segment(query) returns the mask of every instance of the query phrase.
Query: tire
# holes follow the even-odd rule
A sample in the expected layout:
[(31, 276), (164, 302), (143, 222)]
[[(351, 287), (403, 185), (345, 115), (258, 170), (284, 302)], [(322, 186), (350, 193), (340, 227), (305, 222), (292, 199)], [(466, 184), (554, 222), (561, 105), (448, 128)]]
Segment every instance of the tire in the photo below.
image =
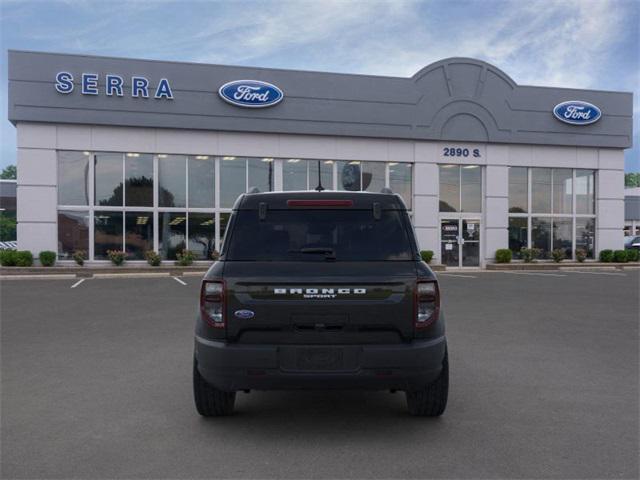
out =
[(449, 381), (448, 354), (446, 348), (441, 372), (436, 380), (422, 390), (412, 391), (406, 391), (407, 406), (410, 414), (416, 416), (423, 416), (434, 417), (442, 415), (446, 408), (448, 396)]
[(234, 410), (236, 392), (225, 392), (217, 389), (208, 383), (199, 373), (195, 359), (194, 358), (193, 373), (193, 379), (194, 397), (196, 408), (199, 414), (205, 417), (224, 416), (231, 415)]

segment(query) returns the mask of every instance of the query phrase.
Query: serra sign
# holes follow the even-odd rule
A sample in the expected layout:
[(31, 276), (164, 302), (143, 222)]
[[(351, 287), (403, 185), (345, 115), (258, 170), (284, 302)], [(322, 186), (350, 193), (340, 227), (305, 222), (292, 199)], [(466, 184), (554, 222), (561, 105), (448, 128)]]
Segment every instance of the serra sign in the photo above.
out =
[[(173, 99), (173, 94), (169, 81), (165, 78), (161, 78), (154, 90), (150, 87), (150, 82), (146, 77), (140, 76), (131, 76), (130, 91), (131, 97), (150, 98), (150, 90), (155, 99)], [(104, 78), (104, 94), (108, 96), (116, 96), (120, 97), (124, 96), (124, 81), (123, 77), (113, 74), (106, 74)], [(99, 95), (101, 89), (99, 85), (99, 75), (94, 73), (82, 73), (80, 79), (80, 90), (83, 95)], [(64, 71), (57, 73), (55, 80), (55, 89), (62, 94), (70, 94), (75, 90), (74, 76), (69, 72)]]
[(221, 98), (225, 101), (236, 106), (250, 108), (262, 108), (272, 106), (280, 102), (284, 97), (283, 92), (276, 86), (269, 83), (256, 80), (236, 80), (225, 84), (220, 87), (218, 91)]
[(576, 125), (586, 125), (591, 124), (599, 120), (601, 116), (601, 110), (596, 106), (588, 102), (572, 100), (560, 103), (553, 108), (553, 113), (557, 119), (565, 123)]

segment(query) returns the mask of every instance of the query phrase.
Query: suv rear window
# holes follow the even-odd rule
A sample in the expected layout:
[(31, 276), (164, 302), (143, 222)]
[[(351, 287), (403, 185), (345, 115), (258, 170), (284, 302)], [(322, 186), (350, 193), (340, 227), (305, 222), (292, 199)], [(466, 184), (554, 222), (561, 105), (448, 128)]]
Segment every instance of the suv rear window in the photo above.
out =
[(393, 210), (383, 211), (379, 220), (374, 219), (373, 210), (315, 210), (268, 210), (265, 220), (259, 221), (258, 211), (242, 210), (234, 212), (233, 230), (225, 241), (227, 249), (225, 260), (248, 261), (404, 261), (413, 260), (412, 248), (407, 229), (406, 212)]

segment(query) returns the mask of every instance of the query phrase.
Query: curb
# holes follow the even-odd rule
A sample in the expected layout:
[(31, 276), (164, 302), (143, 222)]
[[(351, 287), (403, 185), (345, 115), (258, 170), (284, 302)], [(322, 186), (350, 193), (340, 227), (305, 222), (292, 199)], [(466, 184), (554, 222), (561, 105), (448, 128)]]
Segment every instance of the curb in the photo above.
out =
[(525, 263), (503, 264), (486, 264), (486, 270), (491, 271), (515, 271), (522, 270), (533, 271), (556, 270), (587, 269), (590, 270), (620, 270), (640, 268), (640, 264), (636, 263), (601, 263), (603, 262), (567, 263), (562, 262), (560, 263)]

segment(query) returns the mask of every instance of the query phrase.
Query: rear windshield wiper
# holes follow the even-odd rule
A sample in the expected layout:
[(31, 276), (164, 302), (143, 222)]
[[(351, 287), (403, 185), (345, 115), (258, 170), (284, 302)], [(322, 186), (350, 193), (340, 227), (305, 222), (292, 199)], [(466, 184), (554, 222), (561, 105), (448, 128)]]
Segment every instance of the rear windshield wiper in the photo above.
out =
[(325, 254), (326, 259), (331, 259), (335, 260), (336, 258), (335, 252), (333, 248), (329, 247), (306, 247), (299, 250), (294, 250), (291, 252), (309, 254), (314, 254), (318, 253), (321, 254)]

